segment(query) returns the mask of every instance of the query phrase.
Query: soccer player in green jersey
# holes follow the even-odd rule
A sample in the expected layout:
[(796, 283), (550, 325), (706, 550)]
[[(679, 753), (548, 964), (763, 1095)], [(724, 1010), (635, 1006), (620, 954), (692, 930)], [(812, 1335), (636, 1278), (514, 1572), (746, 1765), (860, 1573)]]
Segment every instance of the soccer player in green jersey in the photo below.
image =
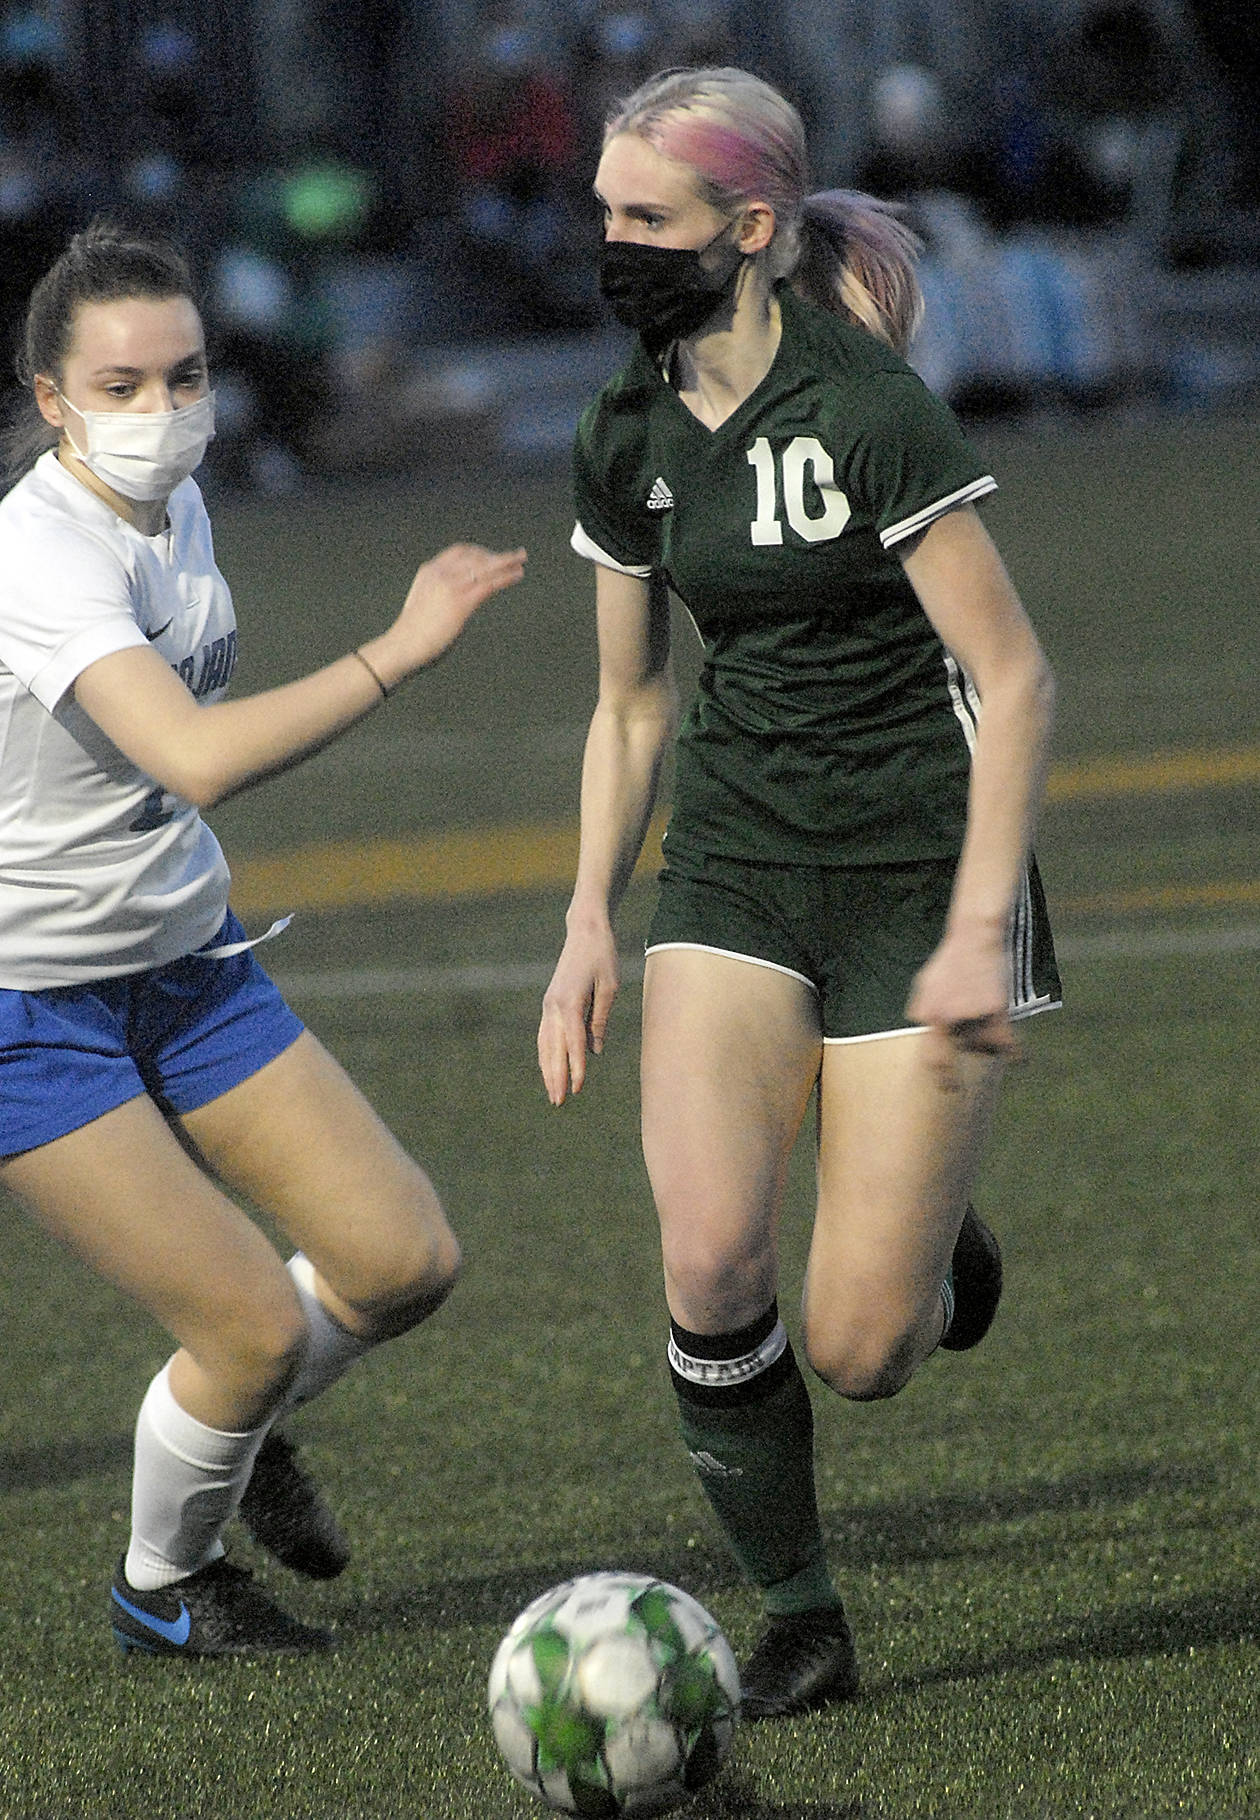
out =
[(854, 1644), (825, 1557), (815, 1498), (811, 1403), (777, 1307), (777, 1232), (787, 1161), (811, 1096), (817, 1090), (817, 1207), (804, 1296), (803, 1345), (810, 1367), (842, 1397), (891, 1397), (939, 1345), (962, 1351), (984, 1337), (1001, 1293), (1001, 1251), (969, 1202), (1017, 1017), (1058, 1002), (1058, 979), (1030, 848), (1052, 721), (1052, 675), (974, 503), (995, 486), (950, 415), (903, 360), (921, 308), (912, 238), (891, 208), (845, 191), (808, 196), (802, 123), (776, 90), (738, 70), (678, 70), (648, 81), (610, 121), (595, 182), (606, 225), (600, 284), (621, 318), (641, 333), (628, 362), (583, 415), (576, 444), (577, 550), (595, 562), (601, 685), (583, 763), (581, 853), (564, 946), (543, 1006), (538, 1057), (553, 1104), (584, 1086), (588, 1050), (601, 1050), (619, 980), (612, 919), (641, 847), (676, 713), (668, 639), (670, 590), (689, 608), (704, 645), (703, 675), (678, 737), (675, 794), (644, 978), (642, 1138), (662, 1233), (673, 1380), (690, 1457), (738, 1560), (764, 1593), (767, 1627), (742, 1672), (745, 1716), (783, 1714), (853, 1694), (859, 1681)]

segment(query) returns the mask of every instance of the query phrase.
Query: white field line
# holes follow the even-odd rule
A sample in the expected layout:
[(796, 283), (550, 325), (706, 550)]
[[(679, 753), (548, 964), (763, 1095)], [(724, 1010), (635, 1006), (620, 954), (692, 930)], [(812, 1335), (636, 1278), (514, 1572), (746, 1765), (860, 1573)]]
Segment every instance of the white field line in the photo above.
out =
[[(550, 979), (553, 960), (531, 962), (450, 966), (366, 967), (275, 974), (276, 982), (291, 999), (341, 1000), (404, 995), (443, 997), (512, 991), (542, 992)], [(1193, 957), (1260, 950), (1260, 925), (1240, 925), (1232, 927), (1177, 930), (1126, 930), (1064, 937), (1055, 944), (1064, 962), (1184, 956)], [(633, 982), (642, 976), (642, 958), (622, 957), (622, 982)]]

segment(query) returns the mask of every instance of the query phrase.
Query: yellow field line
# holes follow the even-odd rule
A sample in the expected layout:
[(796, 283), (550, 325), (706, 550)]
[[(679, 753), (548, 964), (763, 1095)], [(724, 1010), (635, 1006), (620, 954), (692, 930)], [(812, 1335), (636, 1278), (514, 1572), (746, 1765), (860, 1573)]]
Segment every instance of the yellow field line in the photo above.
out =
[(232, 860), (233, 902), (239, 913), (269, 911), (277, 907), (327, 910), (378, 904), (394, 899), (415, 901), (484, 895), (549, 886), (573, 878), (578, 842), (576, 826), (485, 827), (422, 837), (319, 843), (268, 856)]
[[(493, 826), (424, 836), (317, 843), (270, 855), (233, 857), (233, 904), (241, 914), (356, 908), (393, 901), (434, 901), (562, 885), (573, 878), (579, 842), (575, 825)], [(1053, 768), (1047, 792), (1051, 803), (1077, 802), (1235, 786), (1260, 782), (1260, 747), (1241, 747), (1132, 757), (1077, 759)], [(1066, 912), (1143, 910), (1255, 903), (1260, 887), (1251, 881), (1193, 887), (1154, 887), (1059, 902)], [(649, 874), (657, 868), (664, 817), (655, 818), (637, 872)]]
[(1062, 762), (1053, 768), (1048, 783), (1048, 799), (1053, 803), (1146, 795), (1161, 795), (1193, 790), (1235, 786), (1260, 782), (1260, 747), (1242, 746), (1224, 749), (1158, 753), (1144, 756), (1087, 758)]
[(1260, 880), (1230, 880), (1185, 885), (1151, 886), (1073, 896), (1056, 896), (1052, 908), (1067, 915), (1143, 913), (1192, 909), (1217, 909), (1260, 905)]

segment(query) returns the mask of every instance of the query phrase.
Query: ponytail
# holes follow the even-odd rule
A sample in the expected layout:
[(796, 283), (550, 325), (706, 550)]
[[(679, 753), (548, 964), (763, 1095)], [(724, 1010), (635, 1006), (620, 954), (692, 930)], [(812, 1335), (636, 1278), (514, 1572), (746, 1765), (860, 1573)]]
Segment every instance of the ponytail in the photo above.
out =
[(859, 192), (835, 189), (806, 196), (800, 210), (801, 255), (790, 277), (793, 288), (804, 300), (848, 319), (905, 355), (922, 319), (924, 303), (915, 268), (923, 244), (904, 221), (900, 207)]

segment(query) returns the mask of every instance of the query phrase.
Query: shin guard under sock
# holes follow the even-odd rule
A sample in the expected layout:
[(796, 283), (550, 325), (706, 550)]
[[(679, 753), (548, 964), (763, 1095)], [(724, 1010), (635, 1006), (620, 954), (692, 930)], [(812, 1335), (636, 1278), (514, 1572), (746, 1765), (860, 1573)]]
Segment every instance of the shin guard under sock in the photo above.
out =
[(287, 1269), (295, 1285), (308, 1328), (308, 1339), (301, 1367), (285, 1398), (279, 1414), (283, 1415), (313, 1400), (344, 1374), (350, 1366), (372, 1349), (374, 1342), (353, 1334), (329, 1313), (315, 1293), (315, 1268), (303, 1253), (297, 1252), (288, 1260)]
[(774, 1303), (762, 1318), (736, 1333), (698, 1336), (672, 1323), (669, 1357), (684, 1439), (703, 1488), (731, 1548), (744, 1571), (764, 1592), (768, 1611), (777, 1615), (840, 1604), (827, 1568), (817, 1509), (813, 1461), (813, 1418), (808, 1392)]
[(249, 1478), (266, 1426), (238, 1434), (211, 1429), (188, 1414), (176, 1401), (169, 1385), (169, 1361), (149, 1386), (137, 1420), (133, 1485), (131, 1538), (126, 1559), (126, 1578), (136, 1589), (151, 1590), (191, 1574), (222, 1555), (221, 1531), (235, 1510)]

